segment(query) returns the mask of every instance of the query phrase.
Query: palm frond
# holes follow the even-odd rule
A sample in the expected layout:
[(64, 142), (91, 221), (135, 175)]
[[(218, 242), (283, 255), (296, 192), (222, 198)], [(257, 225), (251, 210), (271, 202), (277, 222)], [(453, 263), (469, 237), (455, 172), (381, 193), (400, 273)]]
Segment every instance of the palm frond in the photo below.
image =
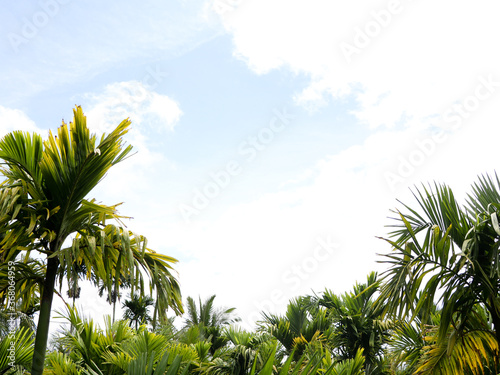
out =
[(34, 339), (31, 331), (25, 328), (22, 328), (14, 332), (11, 332), (0, 341), (0, 373), (6, 372), (9, 368), (16, 367), (22, 367), (22, 368), (30, 371), (33, 354), (33, 345)]

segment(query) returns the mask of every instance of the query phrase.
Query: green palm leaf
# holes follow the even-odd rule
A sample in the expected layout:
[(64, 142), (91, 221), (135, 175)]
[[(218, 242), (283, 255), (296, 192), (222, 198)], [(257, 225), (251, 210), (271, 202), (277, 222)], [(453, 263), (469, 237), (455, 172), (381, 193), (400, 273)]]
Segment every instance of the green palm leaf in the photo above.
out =
[[(405, 212), (401, 212), (396, 219), (395, 229), (388, 240), (394, 251), (384, 256), (389, 268), (384, 274), (384, 282), (381, 289), (380, 302), (385, 304), (386, 311), (401, 318), (408, 316), (411, 320), (420, 314), (425, 322), (432, 312), (435, 304), (442, 306), (440, 324), (433, 337), (437, 340), (434, 348), (431, 352), (434, 357), (442, 355), (442, 347), (448, 355), (458, 355), (466, 336), (470, 334), (470, 322), (478, 308), (486, 308), (493, 323), (496, 342), (500, 341), (500, 266), (498, 214), (500, 207), (500, 184), (497, 176), (495, 180), (485, 175), (473, 185), (465, 206), (458, 205), (451, 188), (435, 183), (433, 188), (418, 190), (414, 195), (420, 209), (413, 209), (404, 204)], [(466, 353), (475, 353), (475, 357), (461, 353), (461, 358), (467, 361), (469, 369), (484, 360), (483, 350), (474, 350)], [(458, 362), (449, 363), (449, 371), (461, 371)], [(469, 341), (470, 348), (479, 348), (480, 341)], [(450, 326), (455, 328), (454, 333), (449, 335)]]
[(28, 370), (31, 368), (31, 364), (33, 353), (33, 344), (34, 340), (32, 337), (32, 332), (24, 327), (19, 330), (11, 333), (5, 337), (0, 342), (0, 373), (5, 373), (13, 367), (20, 367)]
[[(4, 163), (1, 173), (7, 178), (0, 188), (0, 260), (15, 260), (21, 251), (36, 250), (47, 255), (46, 271), (41, 291), (40, 312), (32, 374), (41, 375), (44, 361), (55, 281), (58, 274), (61, 282), (64, 274), (68, 275), (68, 282), (76, 280), (76, 269), (87, 268), (87, 277), (95, 276), (98, 281), (103, 280), (110, 295), (113, 287), (118, 290), (120, 281), (136, 275), (131, 288), (138, 288), (142, 295), (145, 289), (143, 271), (147, 275), (150, 291), (156, 290), (158, 312), (162, 314), (171, 306), (177, 314), (183, 311), (178, 283), (170, 272), (174, 259), (155, 253), (147, 248), (145, 239), (118, 228), (105, 226), (108, 219), (120, 219), (115, 207), (98, 204), (87, 196), (112, 167), (130, 155), (131, 147), (124, 144), (123, 138), (131, 125), (129, 120), (122, 121), (113, 131), (99, 139), (90, 133), (82, 109), (76, 106), (73, 121), (58, 128), (56, 136), (51, 132), (44, 142), (39, 135), (13, 131), (0, 140), (0, 158)], [(72, 234), (79, 234), (70, 249), (62, 249), (66, 239)]]

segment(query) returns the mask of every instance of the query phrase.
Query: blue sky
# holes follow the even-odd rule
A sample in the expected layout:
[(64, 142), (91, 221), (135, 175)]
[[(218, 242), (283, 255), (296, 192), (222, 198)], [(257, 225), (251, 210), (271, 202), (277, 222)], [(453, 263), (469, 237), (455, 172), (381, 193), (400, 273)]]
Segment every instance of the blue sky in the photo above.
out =
[[(138, 153), (115, 168), (95, 191), (94, 197), (106, 204), (124, 202), (119, 212), (134, 218), (126, 225), (149, 238), (150, 247), (180, 260), (176, 267), (184, 296), (207, 297), (215, 293), (221, 306), (236, 307), (246, 327), (251, 327), (262, 309), (279, 313), (293, 296), (330, 289), (340, 294), (373, 270), (383, 271), (377, 254), (390, 251), (376, 236), (386, 236), (389, 210), (397, 206), (397, 199), (412, 202), (408, 187), (436, 180), (451, 184), (462, 198), (478, 174), (493, 173), (497, 165), (500, 71), (498, 4), (492, 0), (469, 3), (398, 0), (357, 2), (261, 0), (132, 1), (108, 2), (65, 0), (44, 0), (4, 4), (0, 17), (0, 133), (19, 129), (46, 133), (71, 118), (73, 105), (81, 105), (94, 132), (106, 132), (127, 116), (134, 122), (127, 139)], [(80, 302), (88, 313), (98, 316), (109, 307), (87, 290)]]

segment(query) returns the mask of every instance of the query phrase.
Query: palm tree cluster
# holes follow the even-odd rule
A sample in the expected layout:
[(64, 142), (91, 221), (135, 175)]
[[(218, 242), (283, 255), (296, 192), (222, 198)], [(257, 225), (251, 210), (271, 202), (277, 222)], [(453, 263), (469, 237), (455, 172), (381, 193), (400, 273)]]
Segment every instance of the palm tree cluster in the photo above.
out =
[[(173, 268), (177, 260), (148, 248), (146, 238), (125, 228), (115, 205), (107, 206), (87, 197), (111, 168), (129, 156), (132, 147), (123, 143), (131, 122), (125, 119), (113, 131), (98, 138), (89, 132), (81, 107), (75, 107), (73, 121), (63, 125), (45, 141), (39, 135), (15, 131), (0, 139), (1, 174), (5, 177), (0, 186), (0, 368), (0, 374), (66, 374), (91, 375), (154, 374), (273, 375), (450, 374), (487, 375), (500, 373), (500, 181), (497, 175), (479, 177), (462, 205), (458, 202), (450, 187), (438, 183), (414, 189), (415, 204), (404, 204), (394, 210), (389, 235), (380, 238), (388, 244), (388, 251), (379, 259), (387, 268), (381, 275), (371, 272), (365, 282), (355, 284), (350, 292), (338, 294), (329, 289), (317, 294), (299, 296), (290, 300), (283, 314), (264, 312), (254, 331), (242, 330), (234, 308), (216, 307), (214, 294), (205, 300), (188, 297), (184, 305)], [(114, 308), (102, 329), (75, 308), (82, 279), (89, 281)], [(66, 312), (60, 315), (67, 323), (48, 344), (49, 324), (54, 294), (66, 303)], [(125, 289), (130, 295), (122, 302), (123, 318), (115, 319), (115, 307)], [(72, 303), (67, 303), (61, 291), (64, 285)], [(176, 325), (175, 317), (183, 314), (184, 322)], [(12, 310), (12, 295), (16, 305)]]
[[(82, 108), (75, 107), (73, 121), (58, 128), (57, 135), (50, 132), (48, 139), (44, 141), (40, 135), (16, 131), (8, 134), (0, 140), (0, 158), (4, 162), (1, 171), (4, 178), (0, 188), (0, 302), (4, 307), (7, 302), (11, 270), (15, 268), (15, 301), (21, 301), (23, 313), (39, 302), (38, 320), (31, 370), (32, 374), (41, 375), (44, 367), (53, 297), (57, 280), (61, 287), (65, 278), (74, 296), (80, 272), (85, 269), (87, 278), (104, 284), (109, 295), (120, 288), (120, 279), (132, 279), (132, 286), (138, 288), (144, 294), (146, 278), (156, 295), (158, 310), (163, 315), (168, 307), (179, 313), (183, 312), (178, 282), (170, 271), (176, 260), (148, 249), (145, 238), (119, 226), (121, 216), (116, 211), (117, 205), (107, 206), (86, 198), (112, 167), (126, 158), (132, 148), (125, 145), (123, 139), (130, 125), (130, 120), (124, 120), (111, 132), (98, 140), (96, 135), (90, 134)], [(42, 258), (34, 263), (31, 257), (32, 252)]]
[[(351, 358), (341, 358), (331, 353), (333, 342), (325, 337), (305, 344), (300, 340), (295, 340), (297, 344), (286, 348), (281, 342), (286, 339), (274, 330), (273, 323), (264, 318), (259, 329), (254, 332), (247, 331), (235, 325), (240, 319), (234, 315), (234, 308), (215, 308), (213, 295), (198, 305), (189, 297), (184, 322), (181, 327), (176, 328), (173, 317), (163, 319), (153, 331), (151, 325), (143, 324), (137, 327), (127, 316), (138, 317), (132, 313), (142, 311), (146, 303), (134, 303), (125, 309), (123, 319), (114, 321), (108, 315), (104, 330), (96, 326), (93, 320), (81, 316), (77, 309), (68, 304), (66, 314), (60, 314), (68, 323), (55, 337), (45, 360), (44, 374), (56, 375), (63, 374), (143, 374), (184, 374), (253, 375), (290, 374), (364, 374), (366, 359), (360, 346)], [(33, 339), (27, 330), (19, 330), (20, 334), (24, 333), (24, 340), (19, 343), (20, 353), (27, 353), (17, 360), (14, 368), (0, 362), (0, 373), (21, 373), (28, 369), (33, 352)], [(0, 355), (4, 349), (9, 340), (5, 337), (0, 343)], [(297, 324), (292, 316), (286, 323), (293, 325)], [(291, 301), (288, 311), (294, 309), (295, 301)], [(317, 309), (311, 305), (311, 314)], [(302, 353), (295, 355), (300, 346)], [(299, 332), (295, 338), (303, 337)], [(137, 302), (138, 298), (130, 297)], [(317, 332), (314, 337), (320, 336)]]

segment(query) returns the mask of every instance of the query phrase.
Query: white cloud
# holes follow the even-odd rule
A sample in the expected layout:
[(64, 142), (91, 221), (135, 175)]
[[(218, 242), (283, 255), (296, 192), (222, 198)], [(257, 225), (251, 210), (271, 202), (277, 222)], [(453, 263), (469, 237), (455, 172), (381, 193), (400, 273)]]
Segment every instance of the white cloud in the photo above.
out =
[[(500, 82), (500, 51), (492, 47), (499, 43), (500, 26), (494, 18), (500, 8), (494, 0), (469, 3), (397, 0), (379, 1), (334, 2), (326, 0), (308, 1), (254, 0), (244, 1), (234, 10), (221, 15), (226, 29), (232, 34), (236, 55), (244, 59), (253, 70), (261, 74), (283, 67), (296, 72), (305, 73), (311, 77), (311, 85), (296, 96), (298, 102), (312, 108), (332, 97), (336, 98), (348, 94), (355, 94), (359, 104), (358, 118), (372, 127), (384, 125), (392, 127), (403, 118), (422, 120), (442, 112), (452, 104), (474, 89), (479, 76), (491, 76)], [(500, 109), (492, 109), (491, 116), (498, 116)], [(345, 53), (347, 43), (351, 46), (352, 53)]]
[[(387, 266), (375, 262), (382, 260), (377, 254), (388, 253), (390, 249), (386, 242), (375, 237), (386, 237), (389, 232), (391, 209), (401, 208), (396, 199), (415, 205), (409, 188), (422, 183), (442, 182), (452, 186), (461, 203), (478, 173), (493, 173), (496, 161), (495, 143), (499, 134), (483, 111), (464, 121), (462, 128), (437, 136), (439, 129), (417, 124), (410, 129), (379, 129), (361, 143), (322, 160), (308, 171), (297, 171), (298, 185), (289, 182), (278, 192), (267, 194), (254, 200), (228, 207), (219, 216), (210, 215), (218, 211), (219, 200), (214, 200), (203, 214), (190, 224), (167, 222), (169, 245), (183, 256), (177, 267), (179, 272), (183, 296), (204, 297), (217, 293), (217, 305), (234, 306), (246, 325), (260, 318), (260, 311), (283, 313), (288, 300), (299, 295), (319, 293), (328, 288), (340, 293), (351, 289), (356, 281), (362, 282), (371, 270), (383, 271)], [(319, 240), (328, 241), (338, 244), (330, 254), (318, 250)], [(388, 172), (397, 175), (399, 179), (393, 187), (387, 178)], [(400, 173), (403, 161), (412, 168)], [(166, 224), (162, 222), (156, 224), (158, 233)], [(149, 227), (150, 234), (155, 232), (154, 225)], [(235, 184), (231, 189), (240, 188)]]
[(118, 82), (106, 86), (102, 93), (94, 94), (86, 94), (86, 99), (89, 103), (90, 108), (86, 114), (89, 119), (89, 125), (100, 132), (105, 131), (109, 131), (115, 127), (124, 119), (130, 118), (136, 129), (147, 130), (153, 132), (172, 131), (177, 123), (182, 113), (178, 104), (170, 98), (152, 91), (146, 84), (136, 81), (130, 81), (128, 82)]
[[(436, 134), (436, 129), (417, 126), (404, 130), (389, 129), (379, 130), (361, 143), (322, 160), (308, 171), (297, 171), (298, 184), (288, 183), (280, 191), (222, 209), (223, 213), (214, 216), (222, 199), (214, 200), (201, 217), (190, 224), (174, 220), (170, 214), (177, 207), (162, 195), (162, 187), (155, 185), (144, 199), (135, 199), (133, 210), (141, 219), (133, 222), (132, 229), (148, 237), (152, 248), (168, 255), (181, 254), (179, 263), (173, 267), (178, 271), (184, 299), (188, 296), (205, 298), (216, 293), (216, 306), (236, 307), (245, 327), (250, 328), (261, 312), (283, 313), (288, 300), (299, 295), (319, 293), (328, 288), (339, 294), (350, 290), (356, 281), (362, 282), (371, 270), (383, 271), (386, 266), (375, 262), (383, 259), (376, 254), (389, 252), (389, 246), (375, 236), (388, 236), (390, 210), (399, 207), (396, 198), (410, 204), (414, 201), (408, 187), (421, 182), (438, 181), (448, 183), (462, 199), (478, 173), (492, 172), (496, 162), (496, 142), (499, 134), (485, 116), (485, 112), (479, 112), (465, 121), (461, 128), (449, 133), (432, 146), (425, 142)], [(392, 189), (385, 176), (387, 172), (397, 173), (402, 158), (408, 160), (413, 151), (420, 151), (424, 156), (421, 162)], [(320, 241), (338, 244), (330, 253), (320, 250)], [(123, 196), (123, 188), (117, 189), (113, 180), (115, 195)], [(157, 201), (153, 213), (149, 200)], [(249, 188), (235, 184), (230, 189)], [(133, 176), (132, 185), (141, 180)], [(482, 136), (488, 130), (492, 136)]]
[[(213, 39), (223, 31), (216, 17), (209, 18), (202, 8), (205, 0), (198, 0), (167, 3), (155, 0), (140, 3), (126, 0), (116, 4), (90, 0), (84, 4), (77, 1), (67, 1), (58, 5), (58, 1), (47, 2), (35, 2), (27, 6), (13, 2), (0, 15), (0, 23), (3, 27), (4, 37), (0, 42), (0, 50), (4, 58), (0, 62), (0, 67), (3, 73), (0, 79), (0, 86), (5, 89), (0, 94), (0, 99), (4, 101), (18, 100), (54, 90), (59, 93), (67, 86), (70, 93), (74, 92), (75, 85), (89, 82), (100, 74), (111, 71), (116, 72), (127, 67), (130, 61), (134, 61), (133, 66), (140, 60), (143, 65), (161, 59), (168, 59), (182, 55)], [(42, 23), (34, 21), (34, 17), (42, 15), (46, 19)]]
[(129, 118), (133, 124), (125, 138), (126, 142), (133, 146), (133, 151), (137, 154), (112, 168), (104, 183), (100, 184), (97, 191), (104, 192), (104, 198), (107, 203), (111, 197), (114, 201), (116, 194), (116, 188), (120, 186), (120, 200), (127, 202), (135, 201), (145, 194), (147, 188), (158, 182), (158, 176), (162, 174), (161, 170), (176, 168), (158, 148), (157, 141), (168, 132), (173, 132), (182, 114), (179, 104), (167, 96), (157, 93), (144, 83), (135, 81), (113, 83), (106, 86), (102, 92), (96, 93), (89, 93), (84, 96), (86, 104), (83, 106), (88, 125), (92, 132), (99, 134), (111, 132), (122, 120)]
[(43, 135), (44, 132), (39, 128), (36, 125), (23, 111), (16, 109), (8, 108), (0, 105), (0, 137), (12, 131), (16, 130), (20, 130), (30, 132), (34, 132)]

